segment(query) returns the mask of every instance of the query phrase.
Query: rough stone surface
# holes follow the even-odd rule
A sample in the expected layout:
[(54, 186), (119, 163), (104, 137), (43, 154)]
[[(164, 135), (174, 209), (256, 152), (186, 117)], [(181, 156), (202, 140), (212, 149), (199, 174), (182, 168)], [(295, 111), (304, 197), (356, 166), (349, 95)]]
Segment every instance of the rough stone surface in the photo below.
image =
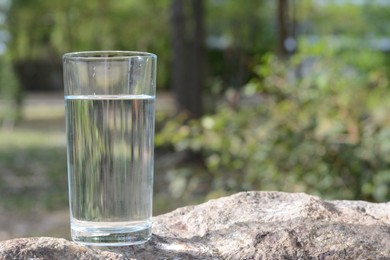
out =
[(22, 238), (0, 242), (0, 259), (390, 259), (390, 203), (377, 204), (360, 201), (325, 201), (320, 198), (300, 193), (262, 192), (243, 192), (195, 206), (180, 208), (174, 211), (154, 218), (152, 239), (147, 244), (125, 247), (87, 248), (63, 239), (51, 238)]

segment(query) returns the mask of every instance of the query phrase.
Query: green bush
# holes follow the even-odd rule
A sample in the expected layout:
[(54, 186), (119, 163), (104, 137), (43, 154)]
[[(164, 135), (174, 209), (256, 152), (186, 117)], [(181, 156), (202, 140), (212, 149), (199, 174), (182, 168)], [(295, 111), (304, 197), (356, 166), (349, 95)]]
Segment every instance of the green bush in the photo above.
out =
[(340, 52), (320, 46), (307, 46), (306, 53), (296, 55), (289, 60), (280, 60), (275, 56), (267, 55), (255, 69), (256, 76), (239, 92), (227, 95), (227, 99), (219, 105), (215, 114), (205, 116), (199, 120), (188, 120), (182, 116), (168, 122), (156, 137), (156, 145), (161, 146), (172, 145), (177, 151), (188, 150), (201, 154), (212, 178), (211, 191), (234, 192), (242, 190), (261, 190), (302, 191), (323, 196), (327, 198), (358, 199), (381, 201), (390, 199), (390, 118), (388, 114), (390, 107), (389, 80), (382, 65), (381, 54), (372, 53), (376, 55), (367, 60), (367, 51), (355, 52)]

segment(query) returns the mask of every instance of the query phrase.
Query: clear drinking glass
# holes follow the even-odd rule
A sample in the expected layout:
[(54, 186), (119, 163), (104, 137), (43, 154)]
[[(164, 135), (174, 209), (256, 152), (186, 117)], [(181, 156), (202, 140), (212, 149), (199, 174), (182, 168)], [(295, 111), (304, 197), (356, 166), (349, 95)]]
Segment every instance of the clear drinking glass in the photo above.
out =
[(70, 53), (63, 55), (67, 142), (67, 157), (71, 229), (71, 236), (74, 241), (87, 245), (99, 245), (104, 246), (137, 244), (147, 241), (151, 234), (153, 179), (154, 145), (154, 128), (155, 84), (157, 56), (151, 53), (122, 51), (94, 51)]

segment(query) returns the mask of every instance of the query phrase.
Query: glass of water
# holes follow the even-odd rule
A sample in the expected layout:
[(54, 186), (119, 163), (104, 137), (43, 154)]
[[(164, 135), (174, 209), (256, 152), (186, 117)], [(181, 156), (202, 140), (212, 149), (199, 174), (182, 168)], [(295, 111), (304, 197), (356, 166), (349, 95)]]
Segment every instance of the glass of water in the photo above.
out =
[(154, 147), (154, 133), (155, 81), (157, 56), (151, 53), (122, 51), (92, 51), (88, 52), (67, 53), (63, 57), (64, 85), (65, 97), (69, 194), (72, 240), (87, 245), (118, 246), (145, 243), (151, 236)]

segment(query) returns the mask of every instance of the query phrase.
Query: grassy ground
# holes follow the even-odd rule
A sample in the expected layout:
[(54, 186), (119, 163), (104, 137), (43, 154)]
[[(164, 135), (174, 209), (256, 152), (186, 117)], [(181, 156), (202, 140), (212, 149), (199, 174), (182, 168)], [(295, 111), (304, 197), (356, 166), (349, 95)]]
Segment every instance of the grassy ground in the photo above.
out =
[(15, 208), (23, 210), (36, 209), (55, 209), (62, 208), (67, 204), (66, 189), (67, 191), (65, 136), (64, 111), (62, 103), (43, 103), (29, 101), (23, 108), (23, 120), (17, 123), (12, 126), (2, 127), (0, 131), (0, 191), (2, 199), (0, 203), (7, 208), (11, 209)]
[[(0, 225), (0, 239), (5, 239), (23, 236), (48, 235), (67, 237), (68, 223), (69, 219), (67, 193), (66, 154), (64, 112), (63, 103), (58, 94), (39, 97), (28, 98), (22, 110), (22, 120), (18, 123), (0, 120)], [(9, 110), (5, 103), (0, 101), (0, 110), (5, 118), (4, 112)]]

